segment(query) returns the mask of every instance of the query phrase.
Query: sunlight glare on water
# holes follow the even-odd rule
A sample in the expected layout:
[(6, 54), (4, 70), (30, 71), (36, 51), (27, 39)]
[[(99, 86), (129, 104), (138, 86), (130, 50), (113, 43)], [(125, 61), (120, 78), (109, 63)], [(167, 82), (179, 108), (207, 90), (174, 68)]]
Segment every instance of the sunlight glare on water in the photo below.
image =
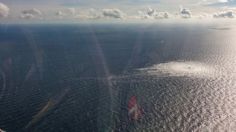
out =
[(177, 61), (175, 62), (170, 62), (158, 64), (154, 65), (150, 67), (144, 68), (139, 69), (140, 71), (145, 72), (151, 75), (157, 75), (165, 76), (163, 75), (174, 76), (187, 76), (192, 77), (190, 76), (201, 77), (205, 77), (213, 75), (214, 69), (214, 68), (205, 64), (197, 62), (191, 62)]

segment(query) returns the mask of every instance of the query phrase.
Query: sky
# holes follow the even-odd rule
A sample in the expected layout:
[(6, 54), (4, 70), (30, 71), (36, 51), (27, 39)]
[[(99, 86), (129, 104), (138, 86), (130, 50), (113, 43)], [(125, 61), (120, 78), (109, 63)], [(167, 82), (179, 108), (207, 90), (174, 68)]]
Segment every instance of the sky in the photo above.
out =
[(30, 4), (32, 5), (37, 4), (60, 4), (81, 4), (82, 6), (86, 5), (97, 4), (99, 5), (104, 3), (107, 4), (114, 4), (127, 3), (135, 5), (138, 4), (155, 3), (153, 4), (157, 3), (164, 4), (164, 3), (173, 4), (193, 4), (201, 2), (213, 2), (211, 3), (218, 2), (227, 2), (236, 1), (234, 0), (39, 0), (41, 1), (37, 0), (1, 0), (2, 3), (11, 4), (23, 4), (21, 5)]
[(236, 0), (0, 0), (0, 22), (6, 20), (16, 21), (17, 20), (41, 20), (74, 19), (81, 19), (79, 20), (88, 19), (106, 19), (110, 18), (115, 19), (135, 19), (139, 18), (144, 19), (151, 19), (168, 18), (179, 17), (183, 18), (204, 17), (212, 17), (233, 18), (235, 10), (234, 8), (236, 5)]

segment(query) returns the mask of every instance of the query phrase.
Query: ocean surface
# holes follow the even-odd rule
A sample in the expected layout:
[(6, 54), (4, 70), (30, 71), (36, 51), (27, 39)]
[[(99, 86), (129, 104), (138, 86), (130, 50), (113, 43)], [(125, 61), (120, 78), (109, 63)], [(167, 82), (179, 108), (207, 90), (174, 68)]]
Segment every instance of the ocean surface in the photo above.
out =
[[(236, 132), (236, 126), (236, 25), (231, 25), (207, 23), (203, 24), (197, 23), (162, 23), (156, 24), (152, 23), (146, 24), (136, 23), (138, 24), (50, 24), (0, 25), (0, 128), (8, 132), (109, 132), (113, 131), (130, 132), (146, 131), (150, 132), (163, 131), (183, 132), (198, 131), (229, 131)], [(131, 96), (136, 96), (138, 104), (143, 111), (140, 119), (136, 121), (128, 119), (128, 102)]]

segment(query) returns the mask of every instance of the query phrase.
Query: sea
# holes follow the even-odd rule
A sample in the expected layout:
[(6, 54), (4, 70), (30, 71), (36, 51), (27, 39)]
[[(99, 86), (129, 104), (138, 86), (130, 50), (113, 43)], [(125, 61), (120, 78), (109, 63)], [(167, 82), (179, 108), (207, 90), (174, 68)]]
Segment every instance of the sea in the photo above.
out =
[[(53, 24), (18, 24), (0, 25), (0, 129), (9, 132), (145, 132), (214, 132), (221, 131), (236, 132), (236, 28), (236, 24), (189, 22), (171, 23), (105, 23)], [(137, 97), (137, 104), (142, 111), (139, 120), (130, 119), (128, 104), (131, 97)]]

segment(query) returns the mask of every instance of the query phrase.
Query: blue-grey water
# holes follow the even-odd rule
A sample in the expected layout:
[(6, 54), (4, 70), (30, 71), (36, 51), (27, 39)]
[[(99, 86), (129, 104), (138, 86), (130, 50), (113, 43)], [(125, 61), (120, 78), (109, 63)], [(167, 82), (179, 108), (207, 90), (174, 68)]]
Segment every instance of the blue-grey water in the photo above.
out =
[[(236, 131), (236, 40), (235, 35), (236, 29), (235, 25), (207, 24), (199, 24), (195, 23), (189, 24), (143, 24), (83, 24), (65, 25), (61, 24), (55, 25), (1, 25), (0, 30), (0, 128), (8, 132), (33, 132), (60, 132), (125, 131), (131, 131), (135, 132), (142, 131), (215, 131)], [(139, 121), (130, 121), (128, 116), (127, 103), (131, 96), (136, 96), (144, 112)]]

